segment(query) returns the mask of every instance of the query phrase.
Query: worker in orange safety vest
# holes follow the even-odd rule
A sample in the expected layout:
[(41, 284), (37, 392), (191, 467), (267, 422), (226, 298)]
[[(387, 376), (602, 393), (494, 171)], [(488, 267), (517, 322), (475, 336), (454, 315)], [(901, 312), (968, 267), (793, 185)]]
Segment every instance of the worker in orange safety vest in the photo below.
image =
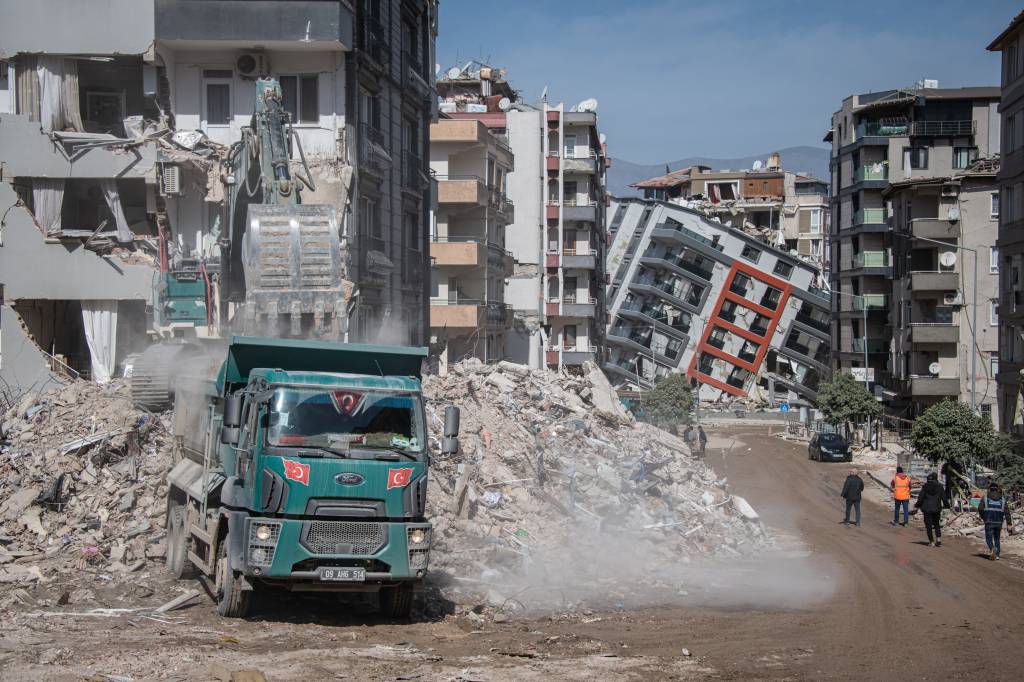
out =
[[(912, 480), (909, 476), (905, 474), (902, 467), (898, 466), (896, 470), (896, 474), (890, 483), (890, 487), (893, 493), (894, 503), (894, 518), (891, 525), (895, 526), (898, 522), (901, 526), (907, 526), (909, 518), (909, 502), (911, 495), (911, 484)], [(899, 515), (901, 507), (903, 511), (903, 522), (899, 523)]]

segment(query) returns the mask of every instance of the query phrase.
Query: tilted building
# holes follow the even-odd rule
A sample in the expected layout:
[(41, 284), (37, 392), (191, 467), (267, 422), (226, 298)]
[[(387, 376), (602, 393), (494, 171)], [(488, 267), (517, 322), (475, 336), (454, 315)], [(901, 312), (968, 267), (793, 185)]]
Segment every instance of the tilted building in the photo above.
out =
[(174, 313), (154, 304), (154, 287), (169, 268), (184, 262), (193, 266), (201, 305), (195, 328), (225, 330), (233, 301), (219, 300), (220, 250), (225, 231), (223, 159), (253, 118), (256, 78), (276, 77), (296, 136), (289, 150), (293, 164), (305, 153), (315, 187), (305, 190), (302, 202), (333, 205), (342, 244), (344, 277), (351, 283), (351, 298), (337, 303), (345, 310), (345, 335), (349, 340), (426, 343), (428, 326), (427, 229), (431, 196), (427, 151), (428, 125), (436, 115), (433, 72), (437, 4), (432, 1), (306, 0), (242, 3), (225, 0), (112, 0), (103, 4), (42, 0), (7, 7), (0, 29), (0, 202), (5, 206), (0, 251), (0, 378), (23, 389), (60, 379), (59, 374), (85, 374), (101, 380), (119, 371), (126, 355), (145, 347), (149, 333)]
[(706, 400), (754, 397), (774, 400), (776, 390), (812, 400), (821, 379), (827, 375), (829, 358), (829, 294), (816, 286), (820, 270), (787, 252), (770, 246), (741, 230), (728, 227), (698, 211), (669, 202), (640, 198), (614, 200), (609, 215), (614, 240), (607, 259), (610, 277), (607, 374), (616, 378), (619, 388), (650, 388), (659, 378), (681, 372), (700, 384), (700, 397)]

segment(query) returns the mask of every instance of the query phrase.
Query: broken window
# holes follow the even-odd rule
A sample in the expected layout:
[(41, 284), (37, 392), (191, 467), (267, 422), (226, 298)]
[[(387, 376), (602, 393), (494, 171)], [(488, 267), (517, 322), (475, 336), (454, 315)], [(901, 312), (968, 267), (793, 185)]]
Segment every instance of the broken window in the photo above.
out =
[(758, 262), (761, 252), (760, 250), (748, 244), (743, 246), (742, 257), (755, 263)]
[(771, 310), (775, 310), (778, 306), (782, 293), (780, 290), (773, 287), (768, 287), (762, 296), (760, 301), (760, 305)]
[(714, 204), (724, 201), (736, 200), (738, 196), (738, 182), (708, 182), (707, 187), (708, 199)]
[(790, 278), (794, 270), (794, 266), (781, 260), (776, 262), (773, 272), (774, 274), (786, 279)]
[(318, 75), (283, 75), (279, 77), (282, 92), (283, 106), (291, 115), (291, 122), (296, 123), (319, 123), (319, 104)]

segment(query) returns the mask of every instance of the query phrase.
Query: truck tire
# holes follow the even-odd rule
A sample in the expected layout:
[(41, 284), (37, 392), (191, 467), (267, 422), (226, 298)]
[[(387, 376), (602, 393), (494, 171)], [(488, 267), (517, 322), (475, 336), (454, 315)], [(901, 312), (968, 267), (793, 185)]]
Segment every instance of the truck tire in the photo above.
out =
[(251, 590), (244, 590), (242, 583), (236, 571), (231, 568), (229, 559), (227, 555), (228, 539), (224, 536), (218, 545), (216, 572), (217, 612), (222, 616), (230, 618), (245, 618), (249, 613), (253, 594)]
[(394, 586), (382, 587), (379, 592), (379, 603), (381, 615), (387, 618), (400, 619), (405, 620), (410, 618), (414, 596), (414, 583), (404, 582)]
[(196, 568), (187, 557), (188, 542), (187, 523), (187, 508), (177, 500), (169, 499), (166, 524), (167, 530), (167, 535), (165, 561), (170, 572), (177, 579), (188, 579), (195, 578), (197, 574)]

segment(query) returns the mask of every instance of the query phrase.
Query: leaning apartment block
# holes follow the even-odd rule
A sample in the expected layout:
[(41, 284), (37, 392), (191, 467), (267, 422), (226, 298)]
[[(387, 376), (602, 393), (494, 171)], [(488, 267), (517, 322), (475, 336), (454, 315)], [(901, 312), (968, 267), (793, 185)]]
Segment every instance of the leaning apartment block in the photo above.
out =
[(608, 257), (609, 289), (608, 357), (605, 369), (620, 389), (649, 388), (659, 378), (678, 371), (699, 382), (701, 399), (768, 398), (772, 391), (793, 392), (804, 399), (813, 399), (822, 376), (828, 372), (829, 350), (830, 299), (819, 270), (803, 260), (693, 211), (667, 202), (644, 199), (616, 199), (609, 212), (613, 243)]

